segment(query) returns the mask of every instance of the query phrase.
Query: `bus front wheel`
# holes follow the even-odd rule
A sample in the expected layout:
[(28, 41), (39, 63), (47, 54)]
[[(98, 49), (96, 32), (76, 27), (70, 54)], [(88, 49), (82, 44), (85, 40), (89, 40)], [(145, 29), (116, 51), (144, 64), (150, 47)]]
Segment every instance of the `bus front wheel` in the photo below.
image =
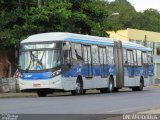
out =
[(83, 95), (81, 94), (85, 93), (83, 89), (83, 85), (81, 81), (79, 80), (77, 80), (76, 85), (76, 86), (75, 90), (73, 90), (71, 91), (72, 95)]

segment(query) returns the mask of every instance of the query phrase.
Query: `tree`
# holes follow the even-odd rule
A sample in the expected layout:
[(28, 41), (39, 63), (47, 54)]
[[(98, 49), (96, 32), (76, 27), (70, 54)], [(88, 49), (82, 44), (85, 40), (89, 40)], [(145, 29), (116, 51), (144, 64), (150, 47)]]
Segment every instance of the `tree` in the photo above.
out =
[(107, 27), (106, 22), (108, 15), (108, 10), (107, 5), (108, 7), (109, 3), (103, 0), (84, 0), (78, 1), (70, 0), (70, 1), (72, 4), (72, 15), (70, 21), (71, 32), (74, 32), (84, 34), (95, 35), (102, 36), (106, 36), (106, 34), (105, 32)]
[(142, 15), (141, 13), (141, 18), (139, 19), (142, 19), (138, 21), (141, 22), (139, 24), (141, 27), (142, 28), (146, 30), (158, 32), (160, 32), (160, 12), (156, 11), (158, 10), (152, 9), (147, 9), (149, 10), (145, 10), (143, 13)]

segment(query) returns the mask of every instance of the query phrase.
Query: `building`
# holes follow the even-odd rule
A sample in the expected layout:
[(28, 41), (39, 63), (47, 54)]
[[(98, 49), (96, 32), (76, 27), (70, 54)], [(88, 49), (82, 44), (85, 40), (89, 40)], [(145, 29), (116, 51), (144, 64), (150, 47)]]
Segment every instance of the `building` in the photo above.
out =
[(113, 31), (108, 31), (106, 32), (110, 35), (110, 39), (111, 38), (118, 40), (128, 41), (133, 42), (144, 45), (145, 46), (149, 47), (153, 49), (154, 58), (155, 70), (155, 79), (160, 79), (160, 33), (156, 32), (146, 31), (142, 30), (134, 29), (127, 28), (126, 30), (119, 30), (115, 32)]

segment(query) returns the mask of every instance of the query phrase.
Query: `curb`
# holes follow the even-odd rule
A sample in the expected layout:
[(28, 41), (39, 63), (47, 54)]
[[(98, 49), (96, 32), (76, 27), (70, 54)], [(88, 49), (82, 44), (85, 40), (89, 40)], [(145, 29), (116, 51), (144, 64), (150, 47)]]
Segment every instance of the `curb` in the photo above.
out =
[(37, 97), (37, 94), (35, 93), (0, 93), (0, 99), (3, 98), (14, 98), (27, 97)]

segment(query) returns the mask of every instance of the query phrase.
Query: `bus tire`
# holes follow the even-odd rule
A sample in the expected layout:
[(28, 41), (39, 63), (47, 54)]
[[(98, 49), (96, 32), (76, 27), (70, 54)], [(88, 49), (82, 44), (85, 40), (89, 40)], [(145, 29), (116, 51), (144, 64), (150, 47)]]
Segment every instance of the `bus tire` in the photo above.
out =
[(110, 92), (114, 92), (114, 82), (112, 76), (111, 78), (110, 76), (109, 81), (107, 92), (112, 93)]
[(37, 94), (39, 97), (46, 97), (47, 93), (42, 91), (38, 91)]
[(140, 83), (139, 87), (137, 87), (137, 91), (143, 91), (144, 83), (144, 81), (142, 77), (141, 76)]
[(144, 81), (142, 77), (141, 76), (140, 82), (138, 87), (134, 87), (133, 86), (132, 91), (143, 91), (144, 83)]
[(83, 85), (81, 81), (81, 80), (78, 79), (76, 82), (76, 89), (71, 91), (72, 95), (80, 95), (84, 94)]
[(100, 93), (107, 93), (107, 88), (103, 88), (99, 89), (100, 91)]
[(83, 94), (86, 94), (86, 91), (88, 90), (83, 90)]
[(119, 90), (119, 88), (114, 88), (114, 92), (118, 92)]

